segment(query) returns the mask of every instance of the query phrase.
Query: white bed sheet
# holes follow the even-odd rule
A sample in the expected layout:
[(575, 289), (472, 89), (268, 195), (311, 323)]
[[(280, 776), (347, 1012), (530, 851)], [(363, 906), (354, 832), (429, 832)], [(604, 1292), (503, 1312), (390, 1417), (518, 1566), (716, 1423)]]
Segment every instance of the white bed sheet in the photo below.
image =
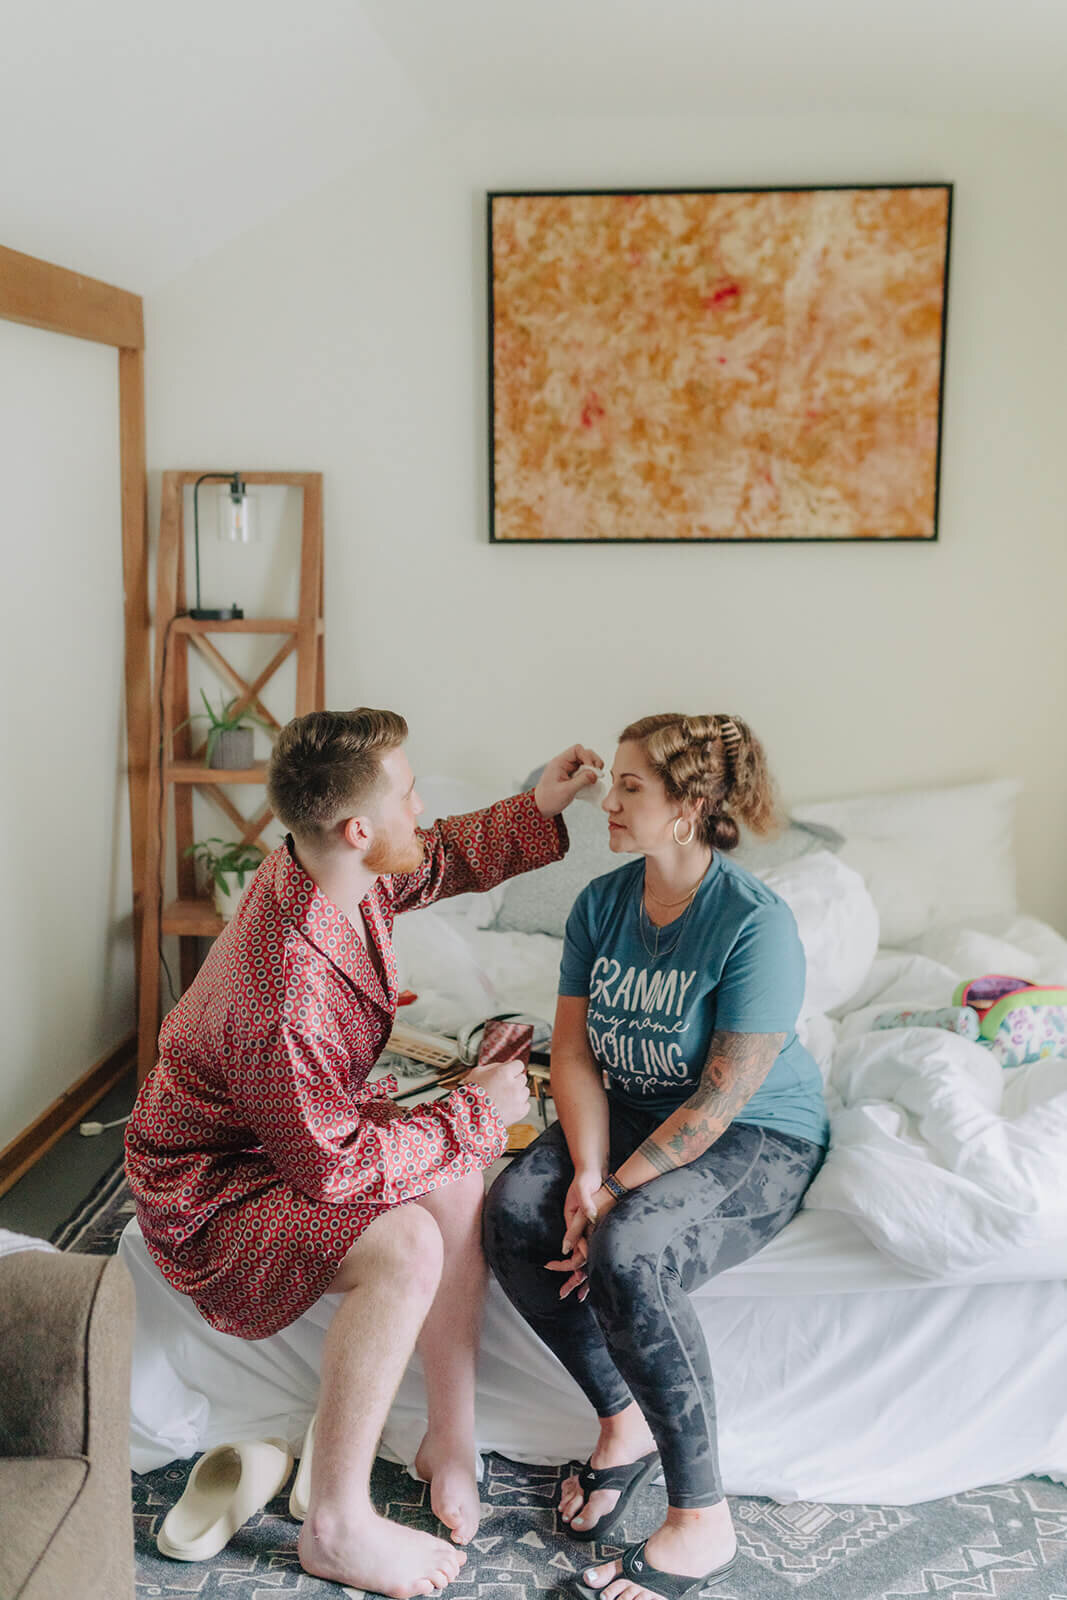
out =
[[(774, 1293), (772, 1277), (754, 1262), (733, 1269), (695, 1294), (716, 1377), (722, 1467), (728, 1493), (831, 1502), (913, 1503), (1035, 1472), (1067, 1479), (1067, 1385), (1062, 1350), (1067, 1314), (1067, 1283), (1054, 1281), (933, 1288), (897, 1271), (842, 1219), (830, 1219), (819, 1292)], [(142, 1472), (229, 1440), (284, 1435), (297, 1447), (316, 1401), (323, 1335), (338, 1302), (329, 1296), (283, 1332), (254, 1344), (211, 1331), (188, 1299), (170, 1290), (151, 1262), (135, 1222), (128, 1225), (119, 1252), (133, 1276), (138, 1305), (132, 1388), (132, 1462)], [(521, 1321), (493, 1282), (488, 1293), (477, 1389), (477, 1445), (517, 1460), (556, 1462), (587, 1454), (597, 1432), (591, 1409), (562, 1367)], [(410, 1465), (425, 1426), (425, 1393), (417, 1357), (403, 1379), (382, 1439), (387, 1453)], [(797, 1219), (780, 1251), (790, 1262), (788, 1282), (803, 1279), (803, 1262), (817, 1263), (826, 1219)]]

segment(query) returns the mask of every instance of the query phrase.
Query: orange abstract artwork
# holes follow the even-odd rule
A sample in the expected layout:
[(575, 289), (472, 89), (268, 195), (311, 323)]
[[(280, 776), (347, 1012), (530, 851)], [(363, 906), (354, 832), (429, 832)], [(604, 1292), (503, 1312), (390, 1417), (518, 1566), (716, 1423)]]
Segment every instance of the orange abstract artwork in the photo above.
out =
[(496, 541), (909, 540), (936, 538), (941, 399), (951, 185), (750, 191), (490, 195), (492, 538)]

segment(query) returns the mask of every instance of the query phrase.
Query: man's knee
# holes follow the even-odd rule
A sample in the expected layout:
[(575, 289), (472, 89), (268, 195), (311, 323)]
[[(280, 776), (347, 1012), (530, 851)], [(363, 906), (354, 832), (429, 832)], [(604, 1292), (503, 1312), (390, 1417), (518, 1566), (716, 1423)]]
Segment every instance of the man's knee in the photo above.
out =
[(415, 1203), (431, 1213), (444, 1219), (477, 1219), (481, 1212), (485, 1196), (484, 1178), (482, 1172), (476, 1172), (422, 1196)]
[(440, 1230), (429, 1212), (415, 1203), (406, 1203), (378, 1218), (357, 1243), (346, 1262), (352, 1269), (352, 1288), (369, 1279), (388, 1280), (395, 1288), (397, 1295), (430, 1302), (436, 1292), (442, 1273), (444, 1250)]

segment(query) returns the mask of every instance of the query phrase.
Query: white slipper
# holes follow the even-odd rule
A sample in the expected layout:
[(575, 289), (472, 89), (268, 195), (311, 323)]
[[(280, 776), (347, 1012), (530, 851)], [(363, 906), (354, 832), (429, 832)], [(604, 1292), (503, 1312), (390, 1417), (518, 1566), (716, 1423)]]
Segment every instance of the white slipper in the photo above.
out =
[(282, 1490), (294, 1462), (285, 1441), (271, 1440), (222, 1444), (206, 1452), (194, 1466), (183, 1494), (166, 1516), (156, 1538), (159, 1552), (178, 1561), (207, 1561), (223, 1549), (237, 1530)]
[(312, 1455), (317, 1419), (317, 1412), (309, 1423), (300, 1452), (298, 1468), (289, 1496), (289, 1512), (293, 1519), (301, 1522), (306, 1519), (310, 1498)]

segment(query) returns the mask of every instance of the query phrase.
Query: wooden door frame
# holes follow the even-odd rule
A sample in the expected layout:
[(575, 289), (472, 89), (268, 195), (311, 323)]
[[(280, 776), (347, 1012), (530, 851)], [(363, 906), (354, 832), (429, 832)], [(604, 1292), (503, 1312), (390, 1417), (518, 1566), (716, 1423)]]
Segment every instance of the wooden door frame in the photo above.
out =
[(0, 319), (115, 347), (118, 353), (121, 520), (125, 639), (125, 689), (135, 960), (139, 966), (146, 841), (151, 678), (148, 588), (143, 302), (140, 296), (59, 266), (0, 246)]

